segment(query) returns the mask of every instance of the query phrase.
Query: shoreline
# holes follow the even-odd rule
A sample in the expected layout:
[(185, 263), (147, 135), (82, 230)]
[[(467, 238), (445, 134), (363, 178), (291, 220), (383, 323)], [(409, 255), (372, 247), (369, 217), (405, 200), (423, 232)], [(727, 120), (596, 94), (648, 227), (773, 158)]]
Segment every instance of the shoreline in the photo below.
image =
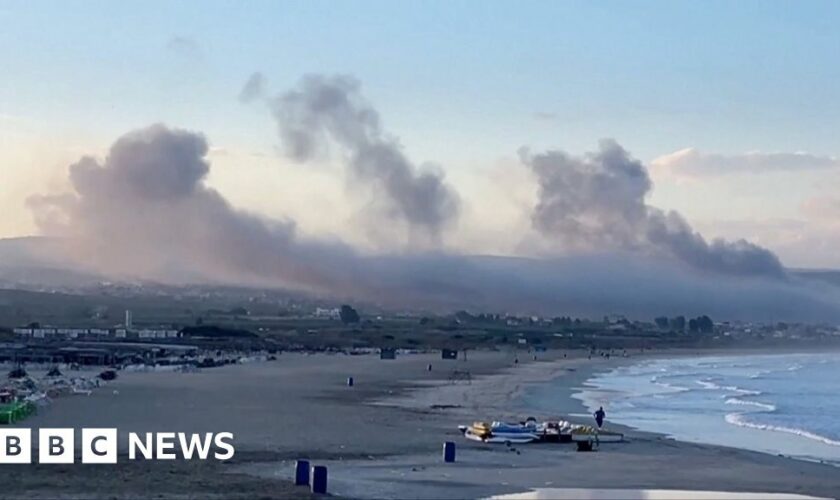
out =
[[(793, 353), (770, 349), (743, 349), (737, 350), (713, 349), (670, 349), (648, 351), (643, 354), (627, 358), (617, 357), (607, 360), (600, 358), (589, 359), (579, 353), (576, 357), (546, 361), (546, 367), (540, 362), (531, 363), (532, 369), (524, 369), (520, 366), (504, 367), (478, 380), (472, 391), (484, 399), (480, 405), (474, 396), (471, 409), (498, 410), (491, 419), (521, 421), (527, 416), (557, 418), (560, 412), (564, 419), (577, 423), (592, 424), (584, 401), (573, 396), (584, 390), (582, 384), (599, 374), (611, 371), (621, 366), (633, 365), (655, 359), (675, 359), (688, 356), (704, 357), (754, 355), (779, 355), (813, 353), (813, 350), (803, 350)], [(825, 463), (790, 456), (730, 446), (701, 442), (688, 441), (610, 421), (608, 427), (626, 433), (628, 440), (648, 444), (655, 443), (655, 447), (675, 447), (687, 452), (698, 451), (732, 455), (737, 461), (772, 461), (774, 466), (790, 469), (800, 469), (804, 464), (835, 468)], [(392, 404), (416, 409), (420, 409), (433, 399), (439, 399), (445, 405), (454, 405), (462, 391), (442, 385), (411, 390), (408, 394), (378, 402), (376, 404)], [(725, 491), (740, 492), (807, 494), (826, 495), (826, 491), (836, 492), (840, 486), (833, 486), (826, 490), (818, 487), (785, 485), (781, 488), (767, 488), (760, 482), (755, 488), (747, 489), (738, 481), (731, 481)], [(534, 399), (528, 395), (535, 387), (558, 381), (553, 392), (564, 402), (560, 411), (547, 411), (534, 403)], [(453, 407), (450, 412), (466, 416), (468, 407)], [(516, 491), (521, 493), (540, 488), (540, 484), (535, 483)], [(502, 483), (494, 495), (506, 493), (508, 484)], [(493, 400), (491, 394), (504, 401)], [(530, 446), (524, 444), (523, 451)]]
[[(594, 373), (658, 356), (709, 354), (709, 351), (648, 351), (641, 356), (588, 359), (585, 351), (554, 351), (529, 355), (518, 351), (470, 351), (468, 361), (440, 360), (440, 353), (401, 354), (396, 360), (380, 360), (378, 356), (284, 353), (275, 361), (220, 367), (193, 373), (126, 373), (91, 395), (62, 398), (24, 424), (31, 427), (117, 427), (122, 432), (169, 431), (235, 433), (236, 455), (230, 462), (121, 462), (112, 474), (97, 476), (95, 492), (88, 487), (96, 467), (69, 466), (59, 475), (51, 467), (0, 468), (0, 479), (12, 485), (5, 494), (16, 498), (73, 497), (136, 498), (149, 494), (145, 482), (154, 481), (156, 497), (231, 497), (217, 488), (226, 478), (243, 489), (240, 498), (306, 496), (309, 490), (291, 485), (295, 459), (307, 459), (330, 468), (329, 493), (351, 498), (480, 498), (552, 487), (708, 490), (709, 483), (724, 491), (798, 493), (833, 498), (840, 489), (840, 478), (835, 468), (738, 449), (682, 442), (629, 428), (625, 433), (629, 442), (604, 445), (599, 453), (578, 453), (569, 445), (538, 444), (509, 447), (466, 441), (456, 427), (479, 419), (522, 420), (531, 414), (522, 397), (537, 384), (555, 382), (570, 413), (579, 413), (583, 403), (571, 397), (576, 387)], [(455, 441), (458, 455), (455, 464), (444, 464), (440, 458), (443, 441)], [(534, 411), (534, 417), (564, 418), (569, 415)], [(683, 470), (681, 475), (660, 476), (660, 470)], [(469, 379), (453, 377), (457, 372), (470, 372)], [(348, 376), (356, 378), (353, 388), (345, 384)], [(26, 480), (14, 482), (10, 473)], [(182, 481), (188, 470), (192, 481)]]
[[(621, 423), (620, 426), (665, 437), (679, 441), (747, 450), (804, 462), (822, 464), (840, 468), (840, 461), (829, 458), (819, 458), (818, 456), (798, 455), (789, 451), (785, 452), (773, 451), (748, 445), (726, 444), (715, 442), (713, 438), (698, 437), (694, 438), (662, 432), (658, 432), (644, 429), (629, 423)], [(832, 446), (836, 446), (835, 442), (826, 442), (829, 438), (817, 435), (806, 429), (797, 429), (780, 431), (757, 424), (747, 425), (731, 424), (753, 433), (757, 436), (762, 433), (770, 437), (778, 434), (777, 439), (788, 440), (796, 446), (805, 446), (808, 441), (816, 441), (811, 445), (818, 446), (825, 444)], [(707, 352), (698, 353), (700, 358), (711, 358), (747, 356), (777, 356), (814, 355), (825, 354), (825, 351), (803, 350), (782, 353), (770, 350), (750, 350), (738, 352), (719, 352), (715, 350)], [(590, 410), (586, 405), (586, 393), (598, 393), (602, 388), (595, 386), (581, 388), (577, 393), (573, 392), (571, 397), (579, 401), (586, 410)], [(678, 360), (682, 356), (660, 355), (653, 355), (646, 360)], [(611, 372), (612, 370), (596, 370), (590, 373), (589, 380)], [(625, 366), (641, 364), (647, 361), (640, 361)], [(729, 423), (729, 413), (724, 418)], [(796, 443), (797, 439), (808, 440)], [(765, 403), (755, 403), (761, 406)]]
[[(524, 382), (521, 392), (514, 395), (510, 401), (511, 405), (517, 404), (523, 411), (523, 416), (519, 420), (524, 419), (524, 414), (551, 417), (553, 409), (560, 408), (559, 412), (569, 421), (579, 424), (593, 425), (592, 408), (588, 407), (584, 398), (580, 397), (595, 388), (584, 386), (589, 380), (623, 367), (638, 365), (653, 360), (665, 360), (689, 357), (725, 357), (778, 355), (783, 356), (802, 354), (822, 354), (826, 352), (806, 349), (790, 352), (780, 352), (770, 349), (748, 349), (732, 351), (714, 349), (699, 351), (693, 349), (664, 352), (653, 351), (634, 358), (615, 358), (615, 362), (596, 364), (586, 364), (577, 368), (577, 374), (565, 374), (566, 384), (551, 389), (552, 395), (558, 395), (563, 405), (552, 405), (552, 410), (547, 410), (538, 403), (541, 395), (535, 394), (552, 381), (534, 380)], [(840, 468), (840, 462), (808, 456), (799, 456), (788, 453), (779, 453), (753, 448), (722, 444), (700, 439), (693, 440), (671, 435), (667, 433), (643, 429), (628, 423), (612, 420), (608, 413), (606, 426), (614, 430), (625, 433), (630, 432), (687, 443), (692, 443), (748, 451), (810, 463), (822, 464)], [(763, 432), (776, 432), (770, 430), (758, 429)]]

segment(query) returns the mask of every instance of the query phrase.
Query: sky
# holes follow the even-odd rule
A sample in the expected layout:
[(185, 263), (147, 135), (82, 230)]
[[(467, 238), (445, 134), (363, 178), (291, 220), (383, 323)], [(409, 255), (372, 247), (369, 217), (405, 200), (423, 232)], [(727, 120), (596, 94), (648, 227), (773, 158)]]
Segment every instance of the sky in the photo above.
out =
[(787, 267), (840, 268), (840, 194), (840, 84), (840, 6), (837, 2), (715, 1), (516, 2), (472, 1), (380, 2), (375, 1), (283, 2), (2, 1), (0, 14), (0, 238), (43, 233), (26, 201), (34, 196), (59, 193), (71, 187), (66, 168), (87, 154), (104, 159), (113, 142), (127, 132), (157, 123), (205, 134), (212, 166), (206, 181), (233, 205), (265, 217), (293, 219), (301, 234), (338, 239), (365, 251), (393, 251), (388, 225), (354, 230), (372, 202), (358, 191), (372, 188), (351, 183), (336, 154), (302, 164), (285, 156), (269, 97), (244, 104), (238, 97), (245, 81), (257, 71), (264, 76), (267, 97), (299, 88), (305, 75), (348, 75), (359, 83), (361, 95), (378, 111), (383, 137), (396, 138), (414, 165), (442, 174), (461, 200), (459, 221), (440, 236), (442, 247), (462, 253), (529, 256), (553, 247), (535, 239), (531, 212), (540, 199), (540, 181), (522, 160), (519, 151), (561, 150), (577, 156), (598, 150), (600, 139), (612, 138), (646, 167), (653, 185), (643, 193), (648, 206), (677, 211), (706, 238), (745, 239), (775, 253)]

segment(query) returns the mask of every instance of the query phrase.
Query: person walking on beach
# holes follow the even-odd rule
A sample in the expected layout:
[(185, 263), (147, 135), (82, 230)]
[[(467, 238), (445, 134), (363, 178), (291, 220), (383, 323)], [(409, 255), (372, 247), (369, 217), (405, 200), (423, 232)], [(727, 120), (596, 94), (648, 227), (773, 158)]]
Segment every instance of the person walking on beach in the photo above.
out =
[(594, 414), (595, 419), (599, 430), (602, 426), (604, 421), (605, 415), (606, 415), (604, 410), (603, 407), (599, 407), (599, 411), (598, 409)]

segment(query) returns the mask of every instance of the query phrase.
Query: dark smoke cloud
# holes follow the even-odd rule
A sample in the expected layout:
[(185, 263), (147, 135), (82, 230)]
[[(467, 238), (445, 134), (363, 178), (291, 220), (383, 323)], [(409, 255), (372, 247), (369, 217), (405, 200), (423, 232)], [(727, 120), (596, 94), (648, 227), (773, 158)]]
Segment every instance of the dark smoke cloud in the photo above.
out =
[(592, 248), (614, 248), (634, 250), (654, 250), (669, 255), (698, 270), (730, 275), (784, 277), (786, 273), (779, 259), (768, 250), (743, 240), (732, 242), (717, 239), (709, 243), (675, 211), (666, 212), (646, 204), (645, 198), (653, 187), (646, 168), (613, 140), (602, 140), (597, 151), (577, 157), (556, 150), (532, 156), (526, 149), (521, 152), (522, 161), (534, 171), (539, 183), (538, 202), (532, 214), (533, 225), (542, 233), (561, 240), (565, 245)]
[(381, 196), (393, 218), (404, 221), (413, 232), (418, 232), (436, 242), (444, 227), (458, 216), (459, 208), (459, 195), (444, 182), (442, 173), (420, 169), (405, 156), (397, 140), (387, 135), (381, 127), (379, 114), (361, 95), (359, 82), (351, 77), (312, 75), (303, 79), (297, 88), (278, 96), (271, 101), (272, 111), (278, 124), (280, 136), (287, 155), (295, 161), (303, 162), (325, 152), (330, 140), (346, 150), (351, 183), (365, 183), (372, 186), (377, 196)]
[(731, 241), (716, 239), (709, 243), (699, 233), (694, 231), (679, 213), (672, 211), (666, 213), (652, 207), (649, 211), (647, 238), (652, 244), (666, 249), (679, 259), (697, 269), (708, 270), (725, 274), (751, 276), (767, 276), (777, 278), (786, 278), (786, 273), (778, 257), (771, 251), (742, 239)]
[(463, 256), (439, 254), (379, 258), (365, 263), (365, 269), (386, 284), (383, 290), (393, 290), (396, 297), (407, 298), (416, 306), (439, 307), (450, 311), (461, 307), (478, 312), (487, 310), (546, 315), (569, 314), (600, 319), (604, 314), (617, 313), (648, 320), (656, 316), (681, 314), (692, 315), (709, 314), (717, 320), (730, 319), (772, 321), (837, 321), (840, 317), (837, 288), (792, 280), (758, 278), (747, 280), (734, 276), (694, 272), (677, 262), (636, 253), (597, 252), (589, 254), (550, 259)]
[(125, 134), (113, 144), (103, 162), (87, 156), (69, 168), (69, 180), (74, 192), (55, 196), (35, 196), (28, 201), (37, 222), (45, 234), (63, 236), (74, 245), (73, 252), (88, 264), (106, 273), (177, 281), (199, 276), (208, 279), (293, 286), (310, 290), (333, 285), (340, 277), (337, 271), (327, 274), (318, 266), (329, 259), (324, 248), (308, 246), (296, 240), (294, 223), (286, 221), (266, 220), (232, 208), (218, 192), (206, 186), (203, 181), (210, 168), (205, 158), (209, 147), (203, 135), (158, 125)]
[[(717, 319), (838, 321), (837, 292), (774, 279), (741, 280), (732, 277), (690, 273), (673, 262), (636, 253), (603, 253), (549, 260), (465, 256), (433, 252), (391, 256), (362, 256), (342, 243), (303, 239), (296, 233), (293, 221), (263, 219), (234, 208), (218, 193), (203, 182), (210, 168), (206, 158), (208, 144), (201, 134), (156, 125), (124, 135), (114, 143), (104, 161), (86, 157), (70, 167), (71, 193), (33, 197), (29, 203), (44, 234), (57, 237), (61, 258), (73, 258), (74, 269), (98, 271), (111, 277), (145, 278), (173, 284), (209, 282), (303, 290), (336, 300), (365, 301), (386, 307), (450, 311), (460, 308), (483, 311), (552, 315), (564, 314), (597, 316), (615, 312), (648, 319), (655, 315), (710, 314)], [(588, 190), (587, 184), (605, 184), (613, 196), (645, 186), (637, 166), (630, 165), (624, 175), (640, 183), (632, 190), (610, 180), (573, 175), (570, 184)], [(613, 200), (597, 210), (578, 209), (579, 218), (602, 212), (609, 214), (594, 222), (607, 229), (619, 224), (618, 213), (635, 205)], [(723, 248), (690, 243), (686, 253), (697, 252), (701, 261), (711, 255), (750, 255), (740, 244)], [(612, 149), (585, 161), (557, 155), (573, 165), (599, 161), (618, 173), (622, 155)], [(686, 242), (692, 234), (686, 224), (687, 236), (672, 227), (675, 221), (663, 220), (664, 234)], [(576, 230), (593, 238), (597, 236), (582, 219)], [(715, 267), (744, 267), (741, 261), (721, 260)], [(530, 163), (551, 170), (552, 163), (539, 157)], [(644, 217), (640, 223), (657, 227)], [(628, 231), (618, 239), (632, 239)], [(626, 218), (633, 221), (640, 217), (637, 213)]]

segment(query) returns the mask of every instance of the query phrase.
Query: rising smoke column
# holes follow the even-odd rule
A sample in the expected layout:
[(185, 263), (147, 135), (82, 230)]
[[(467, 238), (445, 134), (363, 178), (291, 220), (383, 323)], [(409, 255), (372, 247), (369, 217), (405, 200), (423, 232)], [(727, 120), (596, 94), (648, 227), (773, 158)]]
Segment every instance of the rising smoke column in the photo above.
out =
[(406, 222), (411, 236), (419, 237), (434, 244), (439, 243), (441, 231), (458, 216), (460, 202), (457, 193), (445, 183), (442, 173), (419, 168), (406, 157), (396, 139), (388, 136), (381, 126), (379, 114), (361, 95), (359, 82), (351, 77), (311, 75), (304, 78), (296, 88), (271, 99), (270, 104), (277, 123), (280, 137), (287, 156), (295, 161), (304, 162), (326, 151), (330, 140), (341, 147), (347, 155), (348, 182), (352, 185), (362, 183), (372, 187), (378, 200), (384, 202), (392, 219)]
[(188, 281), (196, 277), (242, 283), (284, 285), (310, 290), (328, 288), (340, 290), (341, 268), (330, 265), (350, 251), (338, 245), (328, 246), (309, 245), (296, 239), (294, 222), (264, 219), (233, 208), (219, 193), (203, 184), (210, 167), (206, 159), (208, 146), (203, 134), (168, 128), (159, 124), (127, 133), (115, 141), (103, 162), (87, 156), (68, 168), (72, 192), (53, 196), (34, 196), (28, 201), (37, 222), (44, 234), (64, 237), (78, 258), (105, 273), (176, 281)]
[(613, 140), (602, 140), (597, 151), (578, 157), (557, 150), (534, 155), (524, 149), (520, 153), (521, 159), (536, 175), (539, 187), (537, 204), (532, 212), (532, 224), (540, 232), (568, 246), (590, 249), (607, 247), (612, 249), (651, 250), (669, 255), (695, 269), (729, 275), (783, 278), (786, 274), (780, 260), (768, 250), (743, 240), (733, 242), (717, 239), (709, 243), (675, 211), (666, 212), (646, 204), (645, 199), (652, 187), (646, 168)]
[[(618, 310), (633, 317), (683, 314), (752, 319), (838, 320), (836, 295), (782, 280), (756, 282), (708, 273), (693, 276), (674, 260), (598, 253), (547, 260), (463, 256), (440, 252), (365, 256), (340, 243), (304, 239), (297, 235), (292, 221), (264, 219), (233, 208), (222, 196), (203, 182), (211, 165), (206, 161), (207, 143), (201, 134), (156, 125), (124, 134), (114, 143), (105, 159), (84, 158), (70, 167), (70, 193), (33, 197), (29, 203), (45, 235), (60, 237), (77, 261), (112, 278), (129, 277), (174, 283), (219, 282), (233, 285), (284, 287), (313, 292), (336, 300), (367, 301), (393, 308), (451, 311), (460, 308), (481, 311), (545, 314), (601, 315)], [(651, 221), (652, 208), (642, 220), (630, 198), (608, 208), (577, 208), (578, 232), (596, 223), (607, 230), (620, 232), (615, 240), (653, 247), (653, 235), (621, 229), (619, 212), (626, 211), (633, 226), (663, 229), (665, 237), (689, 242), (686, 247), (704, 262), (713, 254), (727, 258), (714, 264), (718, 269), (745, 266), (737, 257), (760, 263), (741, 247), (728, 248), (690, 242), (693, 232), (672, 220), (663, 220), (664, 228)], [(565, 155), (528, 157), (548, 175), (563, 164), (578, 172), (565, 182), (558, 178), (551, 186), (569, 185), (569, 190), (606, 182), (612, 193), (637, 192), (644, 182), (632, 189), (581, 173), (598, 165), (597, 154), (591, 160), (575, 159)], [(639, 178), (637, 167), (621, 175), (621, 155), (616, 149), (610, 176)], [(677, 255), (674, 243), (660, 243)], [(551, 198), (545, 197), (547, 214)], [(610, 216), (595, 216), (602, 211)]]

